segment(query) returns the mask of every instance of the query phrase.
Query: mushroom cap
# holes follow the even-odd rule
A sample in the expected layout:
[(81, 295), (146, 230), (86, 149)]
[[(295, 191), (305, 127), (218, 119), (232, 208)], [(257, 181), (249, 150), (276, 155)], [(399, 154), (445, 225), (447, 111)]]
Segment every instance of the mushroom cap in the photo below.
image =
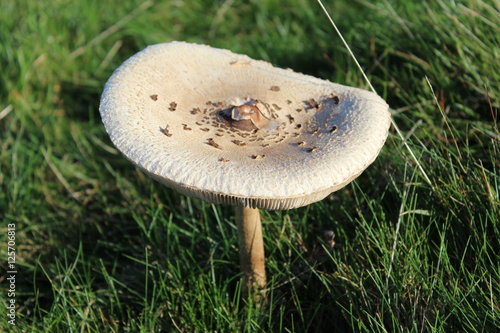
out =
[(374, 93), (333, 83), (289, 70), (274, 67), (270, 64), (228, 51), (180, 41), (149, 46), (126, 61), (116, 70), (105, 85), (100, 106), (101, 119), (115, 146), (132, 162), (156, 180), (186, 195), (214, 203), (226, 203), (270, 210), (292, 209), (318, 201), (352, 181), (376, 158), (387, 137), (390, 124), (390, 115), (386, 102)]

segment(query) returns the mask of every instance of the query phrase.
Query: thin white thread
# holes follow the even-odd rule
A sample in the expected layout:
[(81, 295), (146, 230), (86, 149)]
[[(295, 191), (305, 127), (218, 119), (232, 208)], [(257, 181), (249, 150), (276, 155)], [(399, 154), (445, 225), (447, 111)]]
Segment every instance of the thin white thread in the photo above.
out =
[[(350, 55), (356, 64), (370, 88), (376, 95), (377, 93), (369, 79), (362, 68), (342, 34), (331, 17), (329, 13), (323, 4), (321, 0), (317, 0), (320, 6), (324, 12), (348, 51)], [(434, 187), (430, 179), (427, 175), (425, 171), (406, 141), (400, 130), (395, 122), (391, 116), (391, 122), (398, 135), (409, 152), (412, 158), (415, 162), (420, 171), (429, 185), (433, 191), (435, 191)]]

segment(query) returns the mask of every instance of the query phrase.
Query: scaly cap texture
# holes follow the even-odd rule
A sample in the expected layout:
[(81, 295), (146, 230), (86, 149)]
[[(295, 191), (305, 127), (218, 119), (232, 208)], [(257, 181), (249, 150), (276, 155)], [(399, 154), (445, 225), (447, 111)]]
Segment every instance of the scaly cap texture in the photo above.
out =
[(150, 46), (130, 58), (117, 69), (106, 84), (101, 100), (100, 111), (104, 125), (116, 147), (131, 161), (155, 179), (186, 195), (215, 203), (226, 203), (270, 210), (292, 209), (318, 201), (352, 181), (376, 158), (387, 137), (390, 124), (388, 105), (374, 93), (333, 83), (289, 70), (274, 67), (268, 63), (212, 47), (181, 42), (173, 42)]

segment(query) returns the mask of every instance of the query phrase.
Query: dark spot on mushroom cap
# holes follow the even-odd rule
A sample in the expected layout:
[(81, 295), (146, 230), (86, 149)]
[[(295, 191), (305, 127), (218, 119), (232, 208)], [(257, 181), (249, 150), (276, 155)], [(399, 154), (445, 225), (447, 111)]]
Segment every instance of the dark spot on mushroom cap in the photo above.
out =
[(218, 161), (223, 162), (228, 162), (229, 160), (222, 157), (218, 159)]
[(169, 110), (171, 111), (175, 111), (177, 106), (177, 103), (173, 102), (171, 102), (170, 105)]
[(319, 109), (320, 105), (314, 98), (312, 98), (308, 100), (309, 107), (312, 108)]
[(273, 91), (277, 92), (280, 91), (280, 87), (278, 86), (271, 86), (270, 90)]
[(187, 124), (182, 124), (183, 126), (183, 130), (188, 130), (188, 131), (192, 130), (190, 127), (189, 128)]
[(331, 133), (335, 133), (338, 129), (338, 127), (334, 125), (330, 130), (329, 132)]
[(333, 94), (332, 94), (328, 97), (331, 99), (332, 99), (334, 104), (339, 104), (340, 101), (339, 97)]
[(150, 95), (150, 97), (153, 101), (157, 101), (158, 97), (158, 95), (156, 94), (152, 95)]
[(257, 159), (262, 159), (266, 156), (261, 154), (255, 154), (257, 155), (252, 155), (251, 158), (254, 159), (259, 160)]
[(160, 129), (167, 137), (171, 137), (173, 135), (169, 132), (168, 127), (169, 127), (168, 125), (163, 129), (160, 128)]
[(246, 146), (246, 143), (242, 141), (238, 140), (232, 140), (233, 143), (239, 146)]
[(210, 139), (207, 139), (208, 144), (213, 147), (218, 149), (222, 149), (222, 147), (215, 142), (212, 138), (208, 138)]
[(197, 114), (201, 112), (200, 108), (194, 108), (189, 112), (192, 114)]
[(307, 148), (306, 151), (310, 153), (316, 151), (317, 149), (317, 147), (313, 146), (314, 147)]

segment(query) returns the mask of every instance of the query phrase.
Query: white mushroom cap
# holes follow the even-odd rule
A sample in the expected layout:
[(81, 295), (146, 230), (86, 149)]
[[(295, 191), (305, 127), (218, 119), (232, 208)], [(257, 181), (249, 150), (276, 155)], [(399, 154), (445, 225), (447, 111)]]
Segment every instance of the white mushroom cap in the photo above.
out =
[(345, 86), (275, 67), (268, 63), (220, 49), (181, 42), (174, 42), (150, 46), (130, 58), (117, 69), (106, 84), (101, 100), (100, 111), (106, 129), (116, 147), (130, 160), (153, 178), (186, 195), (215, 203), (226, 203), (271, 210), (291, 209), (318, 201), (352, 181), (376, 158), (387, 137), (391, 119), (387, 104), (377, 95), (367, 91)]

